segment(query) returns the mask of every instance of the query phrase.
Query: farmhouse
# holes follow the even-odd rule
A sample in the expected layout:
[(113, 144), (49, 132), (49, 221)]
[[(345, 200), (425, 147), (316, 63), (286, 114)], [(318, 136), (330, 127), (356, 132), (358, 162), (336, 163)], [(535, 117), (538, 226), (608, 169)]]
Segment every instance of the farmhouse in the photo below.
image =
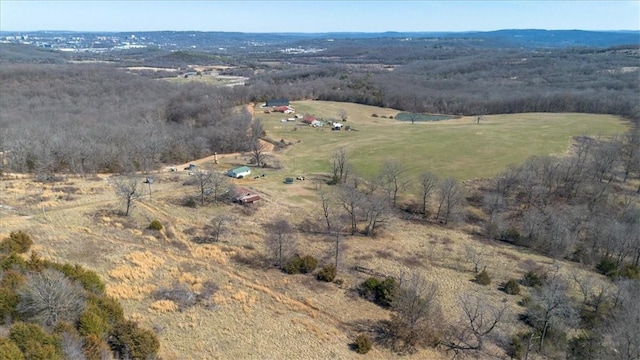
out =
[(270, 99), (266, 101), (266, 106), (269, 107), (279, 107), (283, 106), (288, 107), (290, 104), (289, 99), (283, 98), (281, 99)]
[(317, 121), (317, 118), (313, 116), (308, 115), (303, 117), (302, 122), (310, 125), (315, 121)]
[(233, 196), (233, 201), (238, 203), (245, 204), (252, 203), (261, 199), (260, 195), (246, 188), (242, 187), (236, 187), (234, 191), (235, 191), (234, 198)]
[(242, 167), (235, 168), (228, 171), (227, 174), (228, 176), (236, 178), (243, 178), (249, 175), (250, 175), (251, 171), (249, 167), (245, 166), (240, 166)]

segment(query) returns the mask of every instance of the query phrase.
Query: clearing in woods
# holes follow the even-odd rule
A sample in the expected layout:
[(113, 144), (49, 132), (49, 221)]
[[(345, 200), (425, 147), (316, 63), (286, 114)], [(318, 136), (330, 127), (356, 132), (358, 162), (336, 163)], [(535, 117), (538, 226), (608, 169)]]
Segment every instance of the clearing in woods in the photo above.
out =
[(385, 160), (398, 160), (405, 164), (410, 174), (415, 175), (427, 170), (436, 173), (442, 177), (454, 177), (460, 180), (495, 176), (511, 164), (519, 164), (532, 155), (562, 154), (566, 151), (573, 136), (607, 136), (625, 132), (629, 125), (617, 116), (569, 113), (535, 113), (500, 115), (485, 115), (478, 125), (476, 117), (464, 117), (452, 120), (412, 123), (388, 118), (399, 114), (397, 110), (348, 103), (318, 101), (300, 101), (291, 103), (297, 114), (308, 114), (322, 119), (339, 121), (339, 112), (342, 108), (348, 115), (348, 120), (343, 124), (350, 127), (352, 131), (332, 131), (328, 125), (314, 128), (298, 121), (282, 122), (281, 119), (294, 116), (290, 114), (274, 113), (267, 114), (256, 107), (255, 116), (264, 120), (266, 132), (275, 141), (285, 140), (294, 144), (286, 150), (284, 156), (290, 169), (302, 173), (324, 173), (330, 169), (329, 160), (334, 149), (345, 146), (357, 171), (366, 176), (372, 176)]

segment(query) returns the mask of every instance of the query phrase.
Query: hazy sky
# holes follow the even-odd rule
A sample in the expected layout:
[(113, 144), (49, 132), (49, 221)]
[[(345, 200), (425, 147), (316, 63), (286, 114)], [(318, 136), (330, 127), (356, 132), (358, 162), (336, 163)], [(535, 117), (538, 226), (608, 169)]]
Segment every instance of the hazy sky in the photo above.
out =
[(640, 0), (630, 1), (613, 0), (603, 1), (506, 1), (252, 1), (118, 1), (114, 0), (92, 1), (32, 1), (0, 0), (0, 30), (10, 31), (59, 30), (88, 31), (141, 31), (174, 30), (261, 32), (372, 32), (395, 31), (483, 31), (503, 29), (571, 29), (594, 30), (640, 30)]

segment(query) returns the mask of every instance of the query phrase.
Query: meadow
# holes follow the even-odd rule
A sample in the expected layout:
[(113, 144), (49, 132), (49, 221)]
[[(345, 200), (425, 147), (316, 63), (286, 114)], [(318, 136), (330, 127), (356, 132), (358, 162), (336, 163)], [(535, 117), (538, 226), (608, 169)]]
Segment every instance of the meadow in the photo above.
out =
[(343, 147), (347, 150), (356, 171), (366, 177), (374, 175), (385, 160), (397, 160), (406, 165), (409, 175), (416, 175), (424, 171), (431, 171), (442, 177), (453, 177), (459, 180), (491, 177), (497, 175), (509, 165), (521, 163), (530, 156), (560, 154), (568, 151), (572, 137), (585, 135), (596, 136), (609, 136), (624, 132), (629, 125), (616, 116), (570, 113), (539, 113), (492, 115), (483, 116), (479, 124), (476, 117), (463, 117), (452, 120), (412, 123), (393, 119), (400, 111), (357, 104), (308, 100), (295, 102), (291, 104), (298, 114), (312, 115), (318, 118), (339, 120), (339, 110), (345, 110), (349, 118), (344, 124), (350, 127), (351, 131), (333, 131), (327, 126), (315, 128), (296, 122), (280, 122), (291, 115), (279, 113), (266, 114), (257, 106), (254, 115), (263, 120), (267, 136), (276, 141), (283, 140), (294, 145), (284, 150), (284, 164), (291, 174), (329, 173), (331, 153), (338, 147)]

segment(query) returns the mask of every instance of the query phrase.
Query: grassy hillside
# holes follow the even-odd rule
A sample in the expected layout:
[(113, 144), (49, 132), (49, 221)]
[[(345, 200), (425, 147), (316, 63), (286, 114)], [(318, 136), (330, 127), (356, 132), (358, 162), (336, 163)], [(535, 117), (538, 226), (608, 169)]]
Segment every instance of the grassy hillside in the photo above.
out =
[[(418, 272), (438, 286), (438, 300), (447, 323), (455, 323), (460, 315), (459, 295), (468, 293), (481, 296), (492, 304), (505, 304), (508, 310), (500, 330), (507, 337), (525, 328), (517, 316), (525, 310), (518, 302), (531, 291), (524, 287), (520, 296), (506, 295), (499, 286), (509, 278), (519, 279), (534, 266), (555, 267), (604, 283), (604, 278), (566, 261), (550, 259), (523, 249), (475, 237), (469, 228), (460, 229), (393, 218), (386, 222), (378, 237), (344, 236), (338, 277), (344, 281), (342, 285), (318, 282), (310, 275), (287, 275), (263, 262), (269, 251), (264, 241), (270, 236), (264, 225), (285, 217), (296, 227), (297, 251), (318, 258), (321, 266), (332, 262), (333, 240), (321, 231), (305, 230), (305, 225), (322, 218), (318, 191), (334, 189), (309, 180), (284, 186), (282, 179), (290, 174), (327, 172), (331, 152), (338, 146), (348, 147), (357, 170), (370, 175), (385, 158), (404, 161), (414, 175), (424, 170), (464, 179), (495, 175), (510, 163), (517, 163), (534, 154), (562, 153), (566, 150), (571, 136), (585, 134), (610, 134), (623, 131), (626, 125), (615, 117), (578, 114), (523, 114), (485, 117), (478, 126), (472, 118), (416, 125), (369, 115), (395, 116), (396, 111), (352, 104), (305, 101), (293, 103), (298, 112), (337, 118), (339, 109), (348, 111), (347, 125), (358, 131), (330, 131), (280, 123), (283, 114), (264, 114), (256, 107), (255, 116), (264, 119), (268, 136), (294, 143), (286, 151), (273, 153), (286, 167), (281, 170), (265, 169), (265, 177), (233, 180), (262, 194), (263, 200), (251, 207), (223, 204), (192, 208), (183, 205), (185, 195), (197, 195), (196, 187), (183, 185), (191, 178), (180, 164), (177, 172), (154, 172), (153, 198), (147, 193), (136, 203), (130, 218), (118, 215), (123, 203), (115, 196), (109, 176), (90, 178), (65, 178), (53, 183), (39, 183), (27, 178), (4, 179), (0, 184), (0, 237), (14, 230), (25, 230), (35, 241), (34, 250), (46, 258), (78, 263), (98, 272), (107, 282), (107, 293), (119, 299), (129, 315), (159, 335), (162, 359), (360, 359), (347, 345), (360, 333), (372, 331), (372, 324), (389, 319), (390, 312), (358, 297), (353, 289), (369, 276), (354, 270), (357, 265), (394, 276), (407, 272)], [(159, 290), (182, 289), (200, 294), (211, 284), (216, 285), (214, 293), (193, 306), (181, 307), (180, 301), (157, 298)], [(471, 282), (475, 272), (467, 254), (469, 247), (485, 254), (487, 271), (493, 279), (488, 287)], [(211, 219), (222, 214), (230, 216), (230, 225), (218, 244), (199, 244), (194, 239), (210, 234)], [(428, 348), (402, 359), (449, 359), (451, 354)], [(240, 154), (220, 155), (219, 171), (247, 162)], [(366, 357), (373, 359), (401, 358), (378, 343)], [(504, 351), (491, 341), (485, 352), (504, 357)], [(155, 219), (165, 226), (158, 232), (147, 227)], [(213, 165), (210, 157), (196, 162), (199, 167)]]
[(272, 139), (295, 143), (285, 151), (286, 166), (292, 173), (307, 173), (328, 172), (331, 153), (335, 148), (343, 146), (350, 152), (352, 161), (357, 171), (366, 176), (374, 174), (385, 159), (399, 160), (407, 166), (410, 173), (415, 174), (428, 170), (434, 172), (443, 177), (451, 176), (461, 180), (494, 176), (511, 164), (519, 164), (532, 155), (558, 154), (567, 151), (572, 136), (591, 135), (610, 135), (624, 132), (628, 126), (616, 116), (568, 113), (564, 114), (539, 113), (484, 116), (478, 125), (476, 117), (464, 117), (454, 120), (414, 124), (381, 117), (371, 117), (374, 113), (380, 116), (396, 116), (399, 111), (349, 103), (314, 101), (301, 101), (291, 103), (298, 113), (311, 115), (325, 119), (339, 119), (338, 111), (343, 108), (349, 116), (346, 124), (356, 131), (331, 131), (329, 127), (315, 128), (293, 122), (281, 123), (280, 119), (291, 116), (279, 113), (264, 114), (260, 108), (256, 108), (256, 117), (264, 119), (266, 132)]

